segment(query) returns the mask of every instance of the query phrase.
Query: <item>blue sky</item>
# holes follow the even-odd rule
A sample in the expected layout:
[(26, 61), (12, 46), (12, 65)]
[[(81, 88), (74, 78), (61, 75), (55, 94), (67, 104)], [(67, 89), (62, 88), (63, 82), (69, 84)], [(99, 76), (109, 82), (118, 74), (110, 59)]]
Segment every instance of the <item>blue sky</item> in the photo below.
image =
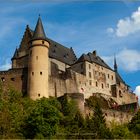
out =
[(52, 39), (68, 47), (73, 47), (78, 57), (83, 53), (92, 52), (93, 50), (97, 50), (98, 55), (102, 57), (112, 68), (113, 64), (113, 57), (115, 53), (117, 59), (119, 72), (127, 83), (131, 86), (133, 90), (140, 85), (140, 32), (140, 2), (138, 1), (133, 2), (124, 0), (116, 1), (103, 0), (101, 1), (95, 0), (97, 1), (77, 1), (63, 1), (65, 0), (41, 1), (35, 0), (30, 1), (26, 0), (22, 1), (18, 0), (8, 0), (0, 4), (0, 45), (0, 68), (1, 70), (9, 68), (11, 62), (11, 58), (15, 50), (19, 45), (25, 30), (27, 24), (29, 24), (30, 28), (34, 30), (38, 16), (40, 13), (43, 22), (45, 31), (47, 36)]

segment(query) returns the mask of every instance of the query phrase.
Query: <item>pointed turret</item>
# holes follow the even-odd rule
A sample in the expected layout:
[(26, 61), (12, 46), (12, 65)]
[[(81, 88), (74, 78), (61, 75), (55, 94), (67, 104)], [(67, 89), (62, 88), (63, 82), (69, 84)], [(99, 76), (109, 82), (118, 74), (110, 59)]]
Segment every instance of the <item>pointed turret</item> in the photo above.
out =
[(15, 51), (12, 59), (14, 59), (18, 57), (18, 50), (17, 47)]
[(29, 52), (28, 67), (28, 94), (31, 99), (35, 100), (39, 98), (45, 97), (48, 98), (49, 96), (49, 91), (48, 93), (49, 85), (49, 46), (50, 48), (49, 42), (46, 38), (42, 23), (41, 19), (39, 16), (35, 30), (33, 34), (33, 37), (30, 42)]
[(42, 23), (40, 16), (39, 16), (35, 29), (33, 36), (32, 40), (33, 38), (33, 40), (40, 39), (46, 39), (46, 37)]
[(116, 57), (114, 55), (114, 71), (117, 72), (117, 66)]

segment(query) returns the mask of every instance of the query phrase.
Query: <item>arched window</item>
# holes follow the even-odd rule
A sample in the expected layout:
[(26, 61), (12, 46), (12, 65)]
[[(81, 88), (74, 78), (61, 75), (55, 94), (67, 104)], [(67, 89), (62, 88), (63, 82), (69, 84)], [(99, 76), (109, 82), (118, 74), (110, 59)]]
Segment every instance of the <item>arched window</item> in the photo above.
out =
[(122, 97), (122, 93), (120, 89), (119, 92), (119, 97)]

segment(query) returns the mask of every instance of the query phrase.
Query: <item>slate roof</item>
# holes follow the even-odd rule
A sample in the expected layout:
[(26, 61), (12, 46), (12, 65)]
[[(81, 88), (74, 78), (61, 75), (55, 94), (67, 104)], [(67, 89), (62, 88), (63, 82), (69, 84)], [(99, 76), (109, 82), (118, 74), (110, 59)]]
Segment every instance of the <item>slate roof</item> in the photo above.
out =
[(116, 80), (117, 84), (122, 83), (124, 83), (125, 85), (125, 83), (121, 77), (118, 72), (114, 73), (116, 74)]
[(99, 56), (95, 55), (97, 56), (93, 55), (93, 53), (89, 53), (87, 54), (82, 54), (80, 58), (75, 62), (77, 63), (87, 61), (91, 63), (94, 63), (99, 64), (99, 65), (111, 70), (113, 70), (103, 61), (105, 60), (102, 60)]
[(52, 58), (56, 59), (69, 65), (71, 65), (76, 62), (77, 59), (75, 54), (72, 48), (68, 48), (52, 40), (48, 38), (46, 39), (49, 40), (50, 44), (49, 53), (49, 57)]
[(42, 23), (41, 19), (39, 16), (35, 29), (35, 31), (34, 31), (32, 39), (34, 40), (35, 39), (46, 39), (46, 37)]
[(16, 47), (16, 49), (12, 58), (12, 59), (16, 59), (18, 56), (18, 49)]
[[(69, 65), (71, 65), (76, 62), (77, 58), (72, 48), (70, 48), (66, 47), (55, 41), (47, 37), (46, 36), (45, 40), (48, 40), (50, 44), (49, 51), (49, 57), (55, 59), (59, 60), (60, 61)], [(31, 33), (34, 34), (34, 31), (30, 29)]]

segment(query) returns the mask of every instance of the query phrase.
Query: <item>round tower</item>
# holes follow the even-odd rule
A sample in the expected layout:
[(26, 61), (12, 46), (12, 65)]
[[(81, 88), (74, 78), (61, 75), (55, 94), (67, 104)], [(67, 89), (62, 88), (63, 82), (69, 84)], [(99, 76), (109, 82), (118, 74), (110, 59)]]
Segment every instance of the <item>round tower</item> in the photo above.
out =
[(48, 57), (49, 42), (47, 41), (45, 33), (43, 27), (42, 22), (40, 17), (39, 16), (35, 30), (33, 34), (33, 38), (32, 39), (29, 43), (30, 44), (29, 51), (28, 75), (28, 93), (30, 98), (34, 100), (35, 100), (42, 97), (48, 97), (48, 71), (49, 55)]

